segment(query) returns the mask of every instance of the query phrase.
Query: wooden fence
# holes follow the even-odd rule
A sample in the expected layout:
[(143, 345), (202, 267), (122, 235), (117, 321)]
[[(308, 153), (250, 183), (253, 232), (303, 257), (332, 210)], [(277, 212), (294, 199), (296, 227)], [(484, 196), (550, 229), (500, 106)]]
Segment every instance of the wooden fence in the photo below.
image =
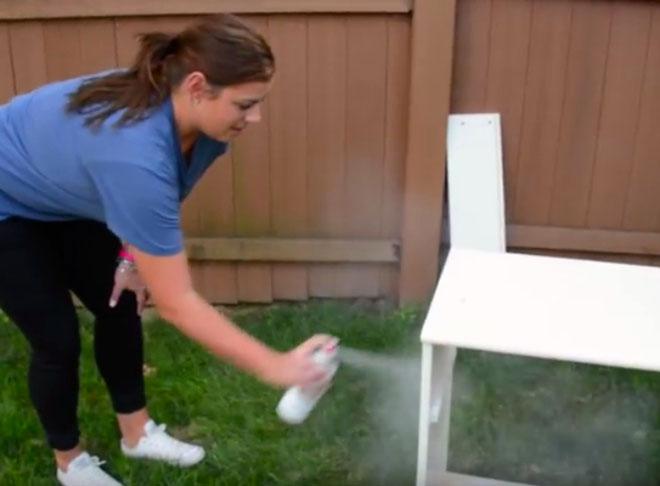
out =
[(499, 112), (502, 116), (509, 246), (526, 251), (590, 252), (590, 256), (648, 261), (660, 253), (660, 141), (654, 126), (660, 115), (660, 3), (622, 0), (155, 0), (136, 1), (84, 0), (0, 0), (0, 101), (53, 80), (128, 63), (135, 52), (135, 34), (149, 30), (178, 30), (200, 14), (222, 11), (235, 11), (266, 35), (277, 56), (278, 72), (274, 89), (265, 106), (263, 122), (235, 141), (229, 154), (218, 161), (184, 205), (184, 222), (197, 285), (212, 302), (251, 302), (318, 297), (387, 296), (405, 302), (427, 300), (437, 279), (443, 201), (446, 116), (450, 113)]
[(452, 98), (452, 112), (501, 112), (502, 116), (508, 231), (509, 243), (512, 247), (595, 252), (605, 255), (660, 255), (660, 138), (657, 124), (660, 119), (660, 5), (656, 2), (607, 0), (459, 0), (458, 7)]
[[(177, 31), (196, 18), (192, 15), (224, 11), (239, 13), (269, 39), (277, 57), (278, 73), (273, 90), (264, 107), (264, 121), (234, 142), (229, 154), (219, 159), (184, 205), (184, 223), (195, 279), (202, 292), (213, 302), (266, 302), (276, 299), (306, 299), (310, 297), (402, 296), (404, 300), (424, 300), (435, 283), (440, 226), (444, 141), (441, 126), (448, 110), (451, 31), (443, 35), (447, 42), (444, 77), (439, 75), (436, 62), (411, 78), (412, 1), (404, 0), (141, 1), (137, 2), (68, 0), (57, 2), (0, 0), (0, 100), (4, 100), (47, 82), (117, 66), (127, 66), (136, 51), (135, 34), (152, 30)], [(411, 84), (434, 90), (442, 78), (447, 85), (437, 113), (426, 114), (426, 104), (440, 98), (409, 97)], [(412, 139), (419, 139), (418, 147), (407, 156), (409, 121), (416, 120)], [(443, 13), (430, 1), (417, 3), (419, 12)], [(438, 25), (435, 16), (417, 22), (424, 30)], [(403, 229), (402, 216), (405, 210), (411, 214), (408, 229)], [(406, 202), (405, 190), (413, 190), (417, 196)], [(430, 42), (439, 35), (420, 31)], [(407, 166), (418, 173), (406, 177)], [(453, 15), (445, 20), (452, 28)], [(438, 80), (428, 83), (429, 73)]]

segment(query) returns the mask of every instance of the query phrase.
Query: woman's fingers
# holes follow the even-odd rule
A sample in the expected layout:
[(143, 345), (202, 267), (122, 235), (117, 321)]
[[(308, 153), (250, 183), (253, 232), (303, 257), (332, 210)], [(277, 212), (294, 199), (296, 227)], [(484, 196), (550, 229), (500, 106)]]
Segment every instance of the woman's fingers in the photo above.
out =
[(109, 301), (109, 305), (111, 308), (115, 307), (125, 287), (116, 280), (115, 281), (111, 294)]

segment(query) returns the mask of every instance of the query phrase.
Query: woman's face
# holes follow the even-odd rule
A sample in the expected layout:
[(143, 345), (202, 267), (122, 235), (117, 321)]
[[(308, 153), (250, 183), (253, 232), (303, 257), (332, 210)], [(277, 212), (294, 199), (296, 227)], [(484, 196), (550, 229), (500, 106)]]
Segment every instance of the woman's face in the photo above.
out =
[(261, 118), (261, 104), (271, 88), (271, 82), (248, 82), (242, 84), (216, 89), (207, 89), (195, 99), (194, 104), (195, 119), (198, 130), (215, 140), (222, 141), (229, 141), (241, 133), (249, 124), (259, 122)]

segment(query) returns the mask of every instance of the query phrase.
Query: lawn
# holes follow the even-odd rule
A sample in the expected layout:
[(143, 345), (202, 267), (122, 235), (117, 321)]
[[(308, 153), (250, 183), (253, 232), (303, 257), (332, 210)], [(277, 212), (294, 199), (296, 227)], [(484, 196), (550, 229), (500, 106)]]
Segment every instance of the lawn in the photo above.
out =
[[(205, 445), (208, 456), (200, 466), (187, 470), (124, 459), (119, 452), (117, 431), (106, 393), (94, 367), (91, 352), (91, 320), (83, 315), (83, 351), (80, 416), (87, 448), (107, 460), (111, 470), (131, 485), (406, 485), (414, 483), (418, 400), (418, 336), (423, 312), (415, 309), (396, 310), (383, 303), (322, 301), (304, 304), (233, 308), (228, 311), (241, 326), (278, 349), (286, 349), (313, 333), (324, 332), (339, 336), (348, 353), (333, 386), (304, 425), (293, 427), (281, 423), (274, 412), (280, 393), (214, 359), (167, 324), (154, 319), (145, 325), (149, 405), (156, 419), (166, 423), (173, 434)], [(660, 485), (660, 428), (658, 402), (660, 379), (652, 374), (463, 351), (458, 356), (452, 421), (450, 467), (456, 471), (551, 485)], [(29, 351), (12, 324), (0, 319), (0, 485), (54, 485), (52, 461), (29, 401), (24, 376)]]

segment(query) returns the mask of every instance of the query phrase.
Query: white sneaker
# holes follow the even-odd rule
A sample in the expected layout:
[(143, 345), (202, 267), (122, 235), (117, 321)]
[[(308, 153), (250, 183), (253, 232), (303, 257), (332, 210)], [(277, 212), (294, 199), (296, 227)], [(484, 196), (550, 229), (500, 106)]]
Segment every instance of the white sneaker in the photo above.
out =
[(151, 420), (144, 426), (145, 434), (134, 448), (129, 448), (121, 440), (121, 449), (125, 456), (133, 458), (145, 458), (163, 461), (176, 466), (185, 467), (193, 466), (201, 461), (205, 455), (204, 449), (202, 447), (180, 441), (172, 437), (165, 432), (166, 427), (165, 424), (157, 425)]
[(123, 486), (117, 481), (99, 467), (105, 463), (95, 456), (90, 456), (87, 452), (83, 452), (70, 463), (66, 472), (62, 471), (58, 466), (57, 471), (57, 478), (61, 485), (66, 486)]

